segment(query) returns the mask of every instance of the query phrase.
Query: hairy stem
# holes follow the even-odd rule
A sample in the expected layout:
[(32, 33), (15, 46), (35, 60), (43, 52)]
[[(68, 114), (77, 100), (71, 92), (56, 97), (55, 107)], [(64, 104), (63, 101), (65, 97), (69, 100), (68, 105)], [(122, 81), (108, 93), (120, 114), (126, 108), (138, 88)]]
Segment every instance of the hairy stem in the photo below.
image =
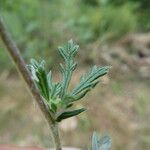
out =
[(56, 150), (61, 150), (62, 149), (59, 135), (58, 125), (56, 121), (55, 123), (50, 125), (50, 126), (53, 136), (56, 148), (58, 149)]
[(20, 53), (18, 48), (15, 43), (12, 39), (8, 32), (3, 23), (2, 18), (0, 18), (0, 36), (6, 47), (6, 49), (15, 65), (18, 70), (19, 74), (21, 75), (25, 82), (29, 90), (36, 101), (38, 103), (39, 107), (43, 113), (48, 122), (49, 125), (52, 131), (52, 133), (54, 140), (56, 148), (56, 150), (61, 150), (61, 146), (58, 132), (58, 128), (52, 114), (49, 111), (47, 106), (44, 102), (43, 99), (40, 94), (35, 85), (33, 80), (30, 75), (29, 71), (27, 70), (26, 65)]

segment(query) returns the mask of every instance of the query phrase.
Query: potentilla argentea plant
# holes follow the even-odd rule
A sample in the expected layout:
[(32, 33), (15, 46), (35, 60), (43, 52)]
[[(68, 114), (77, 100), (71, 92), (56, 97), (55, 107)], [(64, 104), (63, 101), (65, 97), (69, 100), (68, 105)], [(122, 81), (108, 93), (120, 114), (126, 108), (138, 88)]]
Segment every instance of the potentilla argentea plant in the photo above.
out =
[(44, 101), (48, 107), (50, 112), (53, 116), (55, 120), (55, 121), (59, 122), (65, 119), (70, 117), (75, 116), (85, 111), (85, 108), (73, 109), (72, 107), (75, 102), (81, 99), (99, 83), (99, 78), (103, 76), (108, 73), (110, 67), (108, 66), (101, 67), (93, 66), (86, 74), (81, 76), (79, 83), (70, 91), (68, 89), (69, 84), (73, 73), (77, 66), (77, 64), (74, 60), (74, 59), (78, 52), (79, 46), (75, 44), (71, 39), (65, 47), (59, 47), (59, 52), (64, 61), (64, 64), (60, 64), (61, 80), (61, 81), (57, 83), (53, 82), (52, 77), (52, 72), (47, 73), (46, 69), (45, 68), (45, 61), (43, 61), (39, 62), (33, 59), (31, 59), (31, 63), (29, 66), (29, 70), (31, 71), (32, 77), (34, 80), (41, 94), (44, 99)]

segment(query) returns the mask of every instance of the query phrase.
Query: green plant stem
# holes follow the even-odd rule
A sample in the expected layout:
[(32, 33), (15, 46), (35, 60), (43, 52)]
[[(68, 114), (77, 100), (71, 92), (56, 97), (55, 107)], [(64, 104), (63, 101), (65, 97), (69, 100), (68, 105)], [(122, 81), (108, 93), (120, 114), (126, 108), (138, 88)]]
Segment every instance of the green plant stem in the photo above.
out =
[(56, 121), (55, 123), (50, 125), (50, 126), (53, 136), (55, 144), (57, 150), (62, 150), (60, 139), (58, 127), (58, 123)]
[(30, 75), (29, 71), (27, 70), (26, 65), (21, 55), (17, 46), (13, 40), (12, 39), (8, 32), (3, 23), (2, 18), (0, 18), (0, 36), (6, 47), (6, 49), (15, 65), (18, 70), (19, 74), (21, 75), (25, 82), (30, 92), (35, 99), (48, 122), (49, 125), (52, 131), (52, 133), (56, 148), (56, 150), (61, 150), (61, 145), (59, 137), (58, 128), (53, 116), (49, 111), (47, 106), (44, 102), (43, 99), (39, 93), (39, 92), (36, 87), (33, 80)]

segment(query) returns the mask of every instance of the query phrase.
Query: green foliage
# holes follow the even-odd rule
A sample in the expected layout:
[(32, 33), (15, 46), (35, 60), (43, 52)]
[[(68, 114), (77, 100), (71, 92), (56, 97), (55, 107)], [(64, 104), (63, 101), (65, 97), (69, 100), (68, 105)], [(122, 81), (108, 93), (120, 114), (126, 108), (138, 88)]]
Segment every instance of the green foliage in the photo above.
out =
[[(46, 57), (47, 53), (50, 54), (52, 53), (48, 51), (50, 40), (45, 38), (43, 35), (45, 35), (45, 31), (43, 31), (43, 24), (39, 22), (44, 22), (40, 19), (44, 17), (40, 14), (42, 9), (40, 5), (41, 4), (40, 0), (35, 1), (25, 0), (7, 0), (5, 1), (0, 1), (0, 11), (1, 15), (4, 19), (6, 26), (7, 24), (8, 29), (11, 33), (17, 44), (21, 50), (22, 54), (26, 61), (27, 61), (32, 57), (39, 59), (42, 57)], [(2, 64), (6, 64), (7, 60), (8, 59), (3, 58), (3, 54), (2, 55), (0, 53), (0, 59), (2, 62)], [(50, 65), (52, 61), (52, 57), (49, 57), (48, 62), (49, 66)], [(2, 49), (1, 47), (2, 52), (3, 53), (3, 47)], [(40, 50), (44, 48), (44, 51)]]
[(94, 131), (92, 138), (92, 150), (109, 150), (111, 146), (111, 140), (109, 136), (100, 136), (95, 132)]
[[(150, 21), (149, 17), (150, 9), (150, 4), (149, 0), (108, 0), (60, 0), (62, 1), (56, 0), (32, 0), (0, 0), (0, 12), (3, 17), (8, 28), (20, 49), (23, 56), (27, 62), (28, 62), (31, 57), (38, 59), (46, 58), (48, 66), (52, 65), (53, 61), (58, 61), (59, 58), (55, 52), (55, 45), (73, 36), (76, 40), (82, 42), (80, 43), (86, 42), (86, 44), (97, 41), (110, 42), (115, 40), (123, 36), (128, 33), (132, 32), (136, 32), (149, 31), (150, 27)], [(4, 56), (3, 52), (3, 48), (0, 48), (1, 53), (0, 54), (0, 63), (2, 67), (1, 70), (6, 67), (8, 70), (10, 65), (7, 65), (8, 60)]]
[(57, 83), (53, 83), (52, 79), (52, 75), (51, 71), (47, 74), (45, 67), (45, 63), (46, 62), (42, 61), (40, 63), (33, 59), (31, 59), (31, 63), (28, 67), (31, 72), (33, 80), (34, 80), (45, 102), (48, 106), (49, 107), (49, 111), (53, 113), (55, 117), (56, 121), (58, 121), (58, 122), (62, 120), (79, 114), (85, 110), (84, 108), (76, 109), (74, 110), (70, 109), (73, 105), (75, 101), (79, 100), (82, 98), (92, 89), (99, 83), (98, 79), (108, 73), (109, 69), (108, 65), (104, 67), (99, 67), (95, 66), (86, 74), (81, 77), (80, 81), (70, 93), (68, 90), (68, 88), (73, 72), (76, 68), (76, 62), (74, 61), (74, 57), (75, 57), (78, 51), (79, 46), (75, 44), (71, 39), (69, 42), (68, 40), (68, 45), (63, 47), (59, 47), (59, 52), (64, 61), (64, 64), (60, 64), (61, 70), (62, 79), (61, 81)]
[(134, 7), (131, 6), (133, 5), (128, 4), (118, 7), (112, 6), (104, 7), (102, 10), (101, 27), (100, 32), (103, 36), (103, 38), (110, 39), (114, 39), (122, 36), (129, 32), (134, 32), (136, 29), (136, 16), (134, 14)]
[(86, 4), (93, 5), (93, 6), (98, 5), (98, 0), (84, 0), (82, 1)]
[(87, 6), (83, 5), (82, 7), (83, 11), (81, 10), (78, 16), (74, 20), (74, 22), (71, 27), (75, 28), (76, 32), (80, 35), (80, 39), (83, 41), (92, 41), (98, 39), (105, 41), (112, 40), (116, 39), (124, 35), (129, 32), (134, 32), (137, 28), (137, 18), (134, 12), (135, 9), (133, 5), (127, 3), (121, 6), (108, 5), (104, 5), (95, 7), (91, 7), (87, 10), (89, 11), (85, 11), (87, 8)]

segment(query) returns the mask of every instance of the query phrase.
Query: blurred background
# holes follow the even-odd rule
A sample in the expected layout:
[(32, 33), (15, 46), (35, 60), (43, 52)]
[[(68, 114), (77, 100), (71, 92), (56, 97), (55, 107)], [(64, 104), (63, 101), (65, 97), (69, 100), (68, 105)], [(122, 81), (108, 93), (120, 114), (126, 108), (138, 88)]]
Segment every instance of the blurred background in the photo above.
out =
[[(62, 144), (65, 146), (71, 146), (80, 147), (85, 149), (90, 147), (90, 141), (92, 133), (94, 130), (100, 133), (109, 133), (113, 141), (112, 150), (148, 150), (150, 146), (150, 54), (150, 0), (0, 0), (0, 14), (3, 18), (11, 34), (21, 51), (21, 53), (27, 64), (33, 58), (40, 60), (45, 59), (47, 63), (47, 70), (53, 69), (56, 79), (59, 80), (58, 70), (60, 57), (58, 53), (57, 47), (64, 44), (71, 38), (80, 45), (80, 51), (77, 58), (78, 64), (78, 68), (74, 75), (70, 88), (76, 84), (81, 74), (86, 72), (93, 64), (102, 65), (110, 65), (112, 68), (108, 76), (104, 77), (101, 84), (89, 94), (85, 98), (82, 103), (77, 103), (77, 106), (82, 105), (89, 109), (84, 113), (75, 118), (65, 121), (60, 124)], [(50, 136), (50, 132), (46, 122), (38, 107), (25, 87), (24, 83), (20, 79), (14, 66), (5, 51), (5, 47), (0, 39), (0, 144), (5, 143), (26, 146), (32, 145), (46, 147), (53, 146)]]

